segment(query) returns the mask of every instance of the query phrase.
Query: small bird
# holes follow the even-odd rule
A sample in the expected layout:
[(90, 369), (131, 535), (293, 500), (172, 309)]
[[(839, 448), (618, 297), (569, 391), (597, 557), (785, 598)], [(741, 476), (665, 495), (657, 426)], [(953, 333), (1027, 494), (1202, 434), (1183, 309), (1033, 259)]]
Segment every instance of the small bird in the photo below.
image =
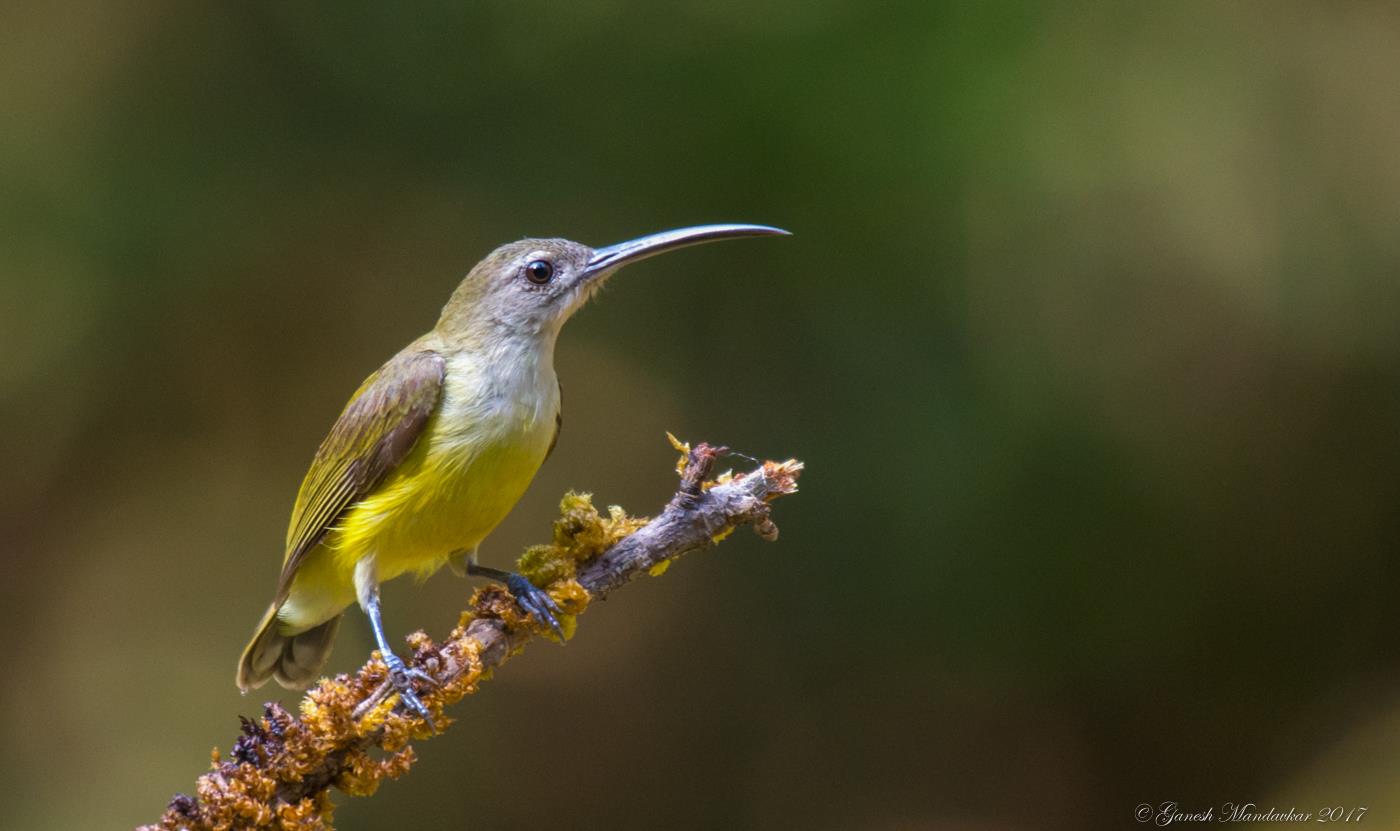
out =
[(672, 230), (597, 249), (564, 239), (525, 239), (501, 246), (474, 267), (451, 295), (434, 328), (402, 350), (361, 383), (320, 446), (298, 492), (286, 540), (284, 559), (274, 598), (240, 660), (235, 683), (245, 692), (273, 678), (285, 688), (304, 689), (325, 664), (343, 611), (356, 600), (368, 618), (381, 655), (402, 704), (426, 719), (427, 711), (415, 692), (414, 681), (433, 682), (425, 673), (409, 669), (388, 645), (381, 615), (379, 585), (410, 571), (423, 578), (448, 564), (459, 574), (484, 576), (503, 582), (523, 610), (561, 635), (552, 598), (521, 575), (477, 564), (477, 547), (513, 508), (556, 443), (562, 421), (560, 388), (552, 361), (560, 327), (621, 267), (664, 252), (708, 241), (789, 233), (764, 225), (718, 224)]

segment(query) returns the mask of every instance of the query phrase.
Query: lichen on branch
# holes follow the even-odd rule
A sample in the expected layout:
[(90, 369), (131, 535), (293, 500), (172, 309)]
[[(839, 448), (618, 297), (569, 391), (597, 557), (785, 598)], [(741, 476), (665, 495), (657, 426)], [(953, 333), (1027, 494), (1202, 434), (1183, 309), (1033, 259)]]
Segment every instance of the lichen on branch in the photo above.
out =
[[(432, 715), (432, 724), (397, 708), (398, 698), (387, 681), (385, 665), (377, 652), (355, 673), (322, 680), (303, 697), (296, 717), (274, 701), (266, 704), (260, 719), (242, 718), (242, 731), (226, 758), (215, 749), (210, 771), (199, 777), (194, 795), (176, 795), (159, 821), (139, 831), (270, 829), (313, 831), (332, 828), (332, 786), (351, 796), (371, 796), (383, 781), (404, 775), (416, 761), (410, 741), (427, 739), (454, 723), (444, 710), (478, 689), (492, 670), (520, 651), (535, 636), (555, 637), (523, 613), (503, 586), (491, 585), (477, 589), (453, 631), (439, 644), (420, 630), (407, 638), (414, 655), (410, 664), (431, 676), (437, 685), (419, 694)], [(577, 618), (591, 602), (643, 574), (659, 574), (679, 555), (717, 543), (741, 525), (751, 525), (764, 540), (776, 540), (777, 530), (768, 513), (771, 500), (795, 492), (803, 465), (798, 461), (765, 462), (750, 472), (712, 477), (714, 462), (728, 451), (702, 443), (693, 449), (672, 439), (682, 454), (680, 489), (655, 519), (632, 518), (615, 506), (600, 514), (588, 494), (565, 494), (550, 543), (529, 547), (520, 559), (519, 568), (533, 583), (546, 589), (564, 612), (561, 624), (566, 637), (573, 637)]]

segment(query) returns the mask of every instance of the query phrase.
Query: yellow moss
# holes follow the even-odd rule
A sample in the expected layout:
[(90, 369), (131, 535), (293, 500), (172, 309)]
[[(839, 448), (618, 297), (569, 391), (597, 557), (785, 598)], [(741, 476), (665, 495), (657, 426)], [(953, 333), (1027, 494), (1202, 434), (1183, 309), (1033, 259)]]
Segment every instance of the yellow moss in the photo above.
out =
[(535, 545), (528, 548), (520, 558), (518, 564), (519, 571), (535, 585), (547, 586), (555, 581), (572, 577), (575, 572), (575, 561), (556, 545)]
[(392, 696), (388, 696), (364, 715), (356, 726), (357, 734), (361, 736), (369, 736), (374, 734), (383, 727), (395, 704)]
[(678, 475), (683, 474), (690, 457), (691, 448), (689, 443), (681, 441), (674, 435), (667, 430), (666, 435), (671, 446), (681, 454), (676, 466), (676, 471)]
[(458, 675), (438, 690), (436, 694), (443, 706), (453, 704), (466, 695), (475, 691), (480, 680), (482, 669), (480, 657), (480, 644), (473, 640), (463, 640), (459, 638), (449, 644), (450, 658), (464, 669)]
[(566, 614), (575, 616), (582, 613), (588, 606), (592, 597), (585, 588), (573, 578), (550, 585), (551, 596)]
[(317, 797), (308, 797), (293, 804), (287, 803), (281, 804), (277, 811), (277, 826), (284, 831), (330, 831), (333, 806), (324, 792)]
[(424, 652), (432, 650), (435, 646), (433, 641), (423, 630), (417, 630), (409, 635), (406, 640), (410, 648), (415, 652)]
[(276, 782), (251, 764), (225, 765), (219, 772), (200, 777), (196, 793), (207, 820), (206, 826), (215, 828), (238, 827), (254, 827), (266, 825), (272, 821), (274, 814), (270, 805), (276, 790)]
[(356, 749), (349, 752), (344, 758), (344, 771), (336, 780), (336, 787), (351, 796), (370, 796), (378, 789), (379, 777), (375, 775), (377, 768), (375, 764), (364, 751)]
[(553, 532), (553, 545), (568, 554), (575, 560), (580, 559), (579, 553), (587, 551), (598, 553), (605, 546), (606, 534), (601, 518), (592, 502), (592, 495), (588, 493), (569, 492), (562, 499), (560, 505), (560, 518), (555, 521)]
[(517, 567), (533, 584), (552, 589), (557, 582), (571, 579), (576, 575), (578, 565), (599, 555), (621, 539), (646, 524), (647, 519), (630, 517), (618, 506), (609, 506), (607, 516), (600, 514), (593, 504), (591, 493), (568, 492), (560, 501), (560, 516), (554, 523), (552, 540), (550, 544), (530, 546), (520, 559)]
[[(416, 720), (395, 712), (391, 711), (384, 721), (382, 733), (379, 740), (379, 744), (384, 750), (396, 751), (406, 746), (415, 732), (413, 726)], [(397, 703), (399, 696), (390, 696), (390, 702)]]
[(717, 544), (733, 533), (735, 527), (729, 527), (711, 537), (712, 541)]
[(384, 779), (396, 779), (408, 771), (416, 759), (413, 749), (408, 747), (381, 760), (374, 760), (366, 751), (355, 749), (345, 755), (343, 773), (336, 779), (335, 786), (350, 796), (369, 796), (374, 793)]
[[(324, 679), (300, 701), (301, 723), (314, 734), (326, 738), (351, 734), (355, 731), (351, 715), (355, 702), (355, 696), (346, 683), (338, 679)], [(383, 664), (376, 662), (381, 668)]]
[(663, 560), (652, 566), (648, 571), (649, 575), (653, 577), (658, 577), (664, 574), (669, 568), (671, 564), (671, 560)]
[(712, 488), (718, 485), (728, 484), (734, 480), (735, 476), (732, 469), (728, 469), (714, 479), (702, 482), (701, 487), (703, 491), (707, 491)]

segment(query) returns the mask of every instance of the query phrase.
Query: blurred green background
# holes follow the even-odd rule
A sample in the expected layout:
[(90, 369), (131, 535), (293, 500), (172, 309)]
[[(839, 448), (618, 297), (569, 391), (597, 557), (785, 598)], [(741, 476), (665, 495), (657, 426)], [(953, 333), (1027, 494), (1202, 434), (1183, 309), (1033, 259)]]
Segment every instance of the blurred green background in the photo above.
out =
[[(418, 768), (369, 800), (338, 799), (339, 828), (659, 828), (1063, 829), (1131, 827), (1138, 803), (1368, 806), (1367, 827), (1400, 827), (1400, 666), (1394, 597), (1400, 574), (1400, 11), (1386, 3), (975, 4), (709, 1), (698, 3), (209, 4), (8, 4), (0, 31), (0, 417), (6, 671), (0, 686), (0, 827), (96, 830), (153, 821), (269, 694), (239, 697), (234, 662), (272, 591), (292, 497), (317, 443), (359, 380), (426, 328), (465, 270), (498, 243), (534, 234), (603, 244), (674, 226), (722, 220), (777, 223), (796, 237), (707, 246), (628, 270), (566, 330), (558, 351), (568, 413), (558, 450), (482, 555), (498, 566), (546, 535), (560, 493), (577, 487), (642, 514), (656, 511), (675, 485), (663, 432), (809, 462), (803, 493), (779, 505), (776, 546), (744, 533), (591, 611), (567, 649), (538, 644), (457, 709), (458, 728), (421, 747)], [(387, 591), (391, 631), (447, 631), (471, 586), (447, 574)], [(356, 667), (371, 645), (362, 615), (343, 626), (331, 669)]]

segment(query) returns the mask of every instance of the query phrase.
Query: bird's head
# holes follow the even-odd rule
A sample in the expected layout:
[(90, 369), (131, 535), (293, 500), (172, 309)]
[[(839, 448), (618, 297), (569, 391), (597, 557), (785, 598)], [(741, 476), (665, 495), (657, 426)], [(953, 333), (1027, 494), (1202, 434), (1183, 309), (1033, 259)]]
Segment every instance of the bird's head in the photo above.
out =
[(621, 267), (661, 253), (704, 242), (753, 236), (789, 234), (781, 229), (761, 225), (721, 224), (690, 227), (666, 231), (598, 249), (564, 239), (525, 239), (498, 247), (469, 272), (445, 306), (436, 329), (447, 338), (469, 341), (494, 337), (525, 338), (550, 337)]

